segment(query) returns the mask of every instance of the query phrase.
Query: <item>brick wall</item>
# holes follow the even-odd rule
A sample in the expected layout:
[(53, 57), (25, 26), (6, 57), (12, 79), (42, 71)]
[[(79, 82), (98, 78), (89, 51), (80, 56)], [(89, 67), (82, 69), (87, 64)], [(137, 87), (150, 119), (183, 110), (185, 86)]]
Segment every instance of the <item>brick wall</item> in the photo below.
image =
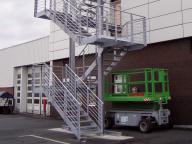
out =
[[(169, 106), (172, 112), (173, 117), (175, 124), (192, 124), (192, 105), (191, 107), (192, 101), (192, 38), (184, 38), (186, 39), (181, 39), (164, 42), (152, 44), (149, 45), (145, 48), (141, 50), (129, 52), (129, 54), (115, 67), (113, 71), (118, 71), (139, 68), (152, 67), (167, 68), (169, 72), (170, 88), (172, 99)], [(67, 62), (66, 58), (65, 60), (59, 60), (54, 62), (54, 65), (63, 65)], [(109, 107), (111, 106), (109, 103), (104, 106)]]

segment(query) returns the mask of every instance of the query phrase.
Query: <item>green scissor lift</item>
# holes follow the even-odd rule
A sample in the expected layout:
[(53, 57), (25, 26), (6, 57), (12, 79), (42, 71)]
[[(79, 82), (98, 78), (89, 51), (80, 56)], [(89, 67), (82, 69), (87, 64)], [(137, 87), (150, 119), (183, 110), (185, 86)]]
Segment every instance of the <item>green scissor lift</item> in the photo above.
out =
[(112, 103), (112, 109), (106, 112), (106, 127), (110, 127), (114, 125), (138, 126), (142, 132), (147, 132), (151, 130), (154, 125), (169, 125), (170, 121), (170, 111), (166, 108), (168, 102), (171, 98), (170, 95), (168, 75), (168, 70), (164, 69), (156, 68), (146, 68), (142, 69), (136, 69), (127, 71), (115, 72), (111, 73), (105, 80), (105, 90), (104, 101)]

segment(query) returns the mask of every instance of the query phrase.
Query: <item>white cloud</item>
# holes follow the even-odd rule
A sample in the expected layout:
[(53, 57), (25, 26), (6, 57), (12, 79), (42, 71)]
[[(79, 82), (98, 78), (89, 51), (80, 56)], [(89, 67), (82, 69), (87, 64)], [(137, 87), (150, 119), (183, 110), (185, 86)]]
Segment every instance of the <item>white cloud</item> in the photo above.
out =
[(21, 43), (35, 39), (41, 37), (49, 35), (49, 28), (50, 28), (48, 20), (38, 19), (33, 16), (34, 12), (34, 0), (0, 0), (0, 48), (2, 48)]

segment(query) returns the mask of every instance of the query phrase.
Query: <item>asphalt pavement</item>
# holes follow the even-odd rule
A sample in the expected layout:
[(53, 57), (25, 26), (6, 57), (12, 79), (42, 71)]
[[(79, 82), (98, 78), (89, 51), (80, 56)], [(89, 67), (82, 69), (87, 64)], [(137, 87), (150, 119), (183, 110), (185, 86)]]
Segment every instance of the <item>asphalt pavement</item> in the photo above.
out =
[[(77, 140), (73, 134), (53, 131), (48, 130), (50, 129), (62, 127), (64, 121), (51, 118), (44, 119), (44, 118), (33, 117), (24, 115), (0, 115), (0, 144), (79, 144), (80, 142)], [(152, 132), (147, 134), (140, 133), (137, 128), (124, 127), (122, 128), (114, 128), (113, 131), (120, 131), (125, 136), (133, 137), (132, 139), (124, 140), (113, 140), (94, 138), (89, 138), (81, 142), (82, 143), (91, 144), (192, 144), (192, 131), (188, 130), (174, 129), (168, 130), (160, 129), (156, 129)]]

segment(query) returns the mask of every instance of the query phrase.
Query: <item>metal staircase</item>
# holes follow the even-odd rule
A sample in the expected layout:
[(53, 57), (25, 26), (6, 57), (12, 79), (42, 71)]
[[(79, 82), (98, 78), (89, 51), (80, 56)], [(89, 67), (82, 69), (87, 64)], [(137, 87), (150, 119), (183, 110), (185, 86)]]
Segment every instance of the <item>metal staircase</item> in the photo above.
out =
[(115, 8), (105, 1), (99, 5), (96, 0), (35, 0), (35, 9), (34, 13), (35, 17), (51, 20), (57, 25), (66, 33), (68, 34), (73, 41), (80, 45), (86, 45), (82, 52), (79, 55), (76, 60), (76, 71), (73, 71), (67, 64), (65, 67), (65, 73), (64, 80), (60, 80), (51, 70), (49, 66), (45, 65), (44, 80), (44, 92), (49, 98), (52, 104), (76, 136), (80, 138), (83, 133), (103, 133), (103, 101), (96, 94), (99, 90), (95, 87), (91, 86), (98, 84), (102, 85), (101, 78), (98, 78), (98, 74), (101, 70), (99, 67), (99, 63), (97, 58), (101, 55), (103, 55), (103, 72), (105, 76), (124, 58), (128, 51), (143, 48), (146, 44), (146, 22), (145, 17), (125, 12)]
[(98, 134), (102, 133), (103, 129), (102, 122), (103, 124), (103, 111), (102, 113), (103, 107), (103, 103), (86, 85), (70, 68), (67, 64), (65, 67), (65, 70), (66, 74), (64, 83), (52, 72), (50, 67), (44, 63), (43, 68), (43, 72), (42, 83), (43, 91), (48, 98), (51, 103), (55, 108), (73, 133), (80, 139), (82, 135), (86, 135), (89, 132), (93, 133)]

